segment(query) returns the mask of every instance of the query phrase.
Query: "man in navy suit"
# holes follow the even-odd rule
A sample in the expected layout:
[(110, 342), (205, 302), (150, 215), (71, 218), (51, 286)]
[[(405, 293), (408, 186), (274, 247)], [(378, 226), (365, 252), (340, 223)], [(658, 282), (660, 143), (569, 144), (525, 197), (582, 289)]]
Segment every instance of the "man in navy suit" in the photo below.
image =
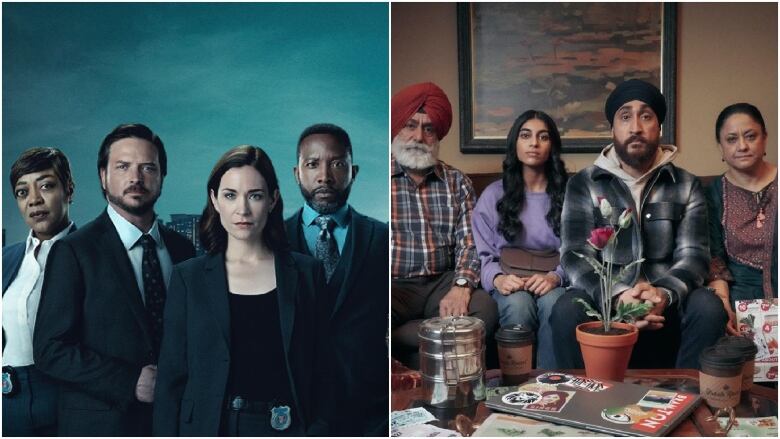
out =
[(285, 223), (292, 250), (315, 256), (323, 262), (328, 280), (328, 296), (325, 302), (329, 304), (331, 318), (325, 324), (329, 333), (329, 342), (323, 349), (333, 388), (325, 390), (328, 402), (325, 416), (329, 425), (329, 436), (388, 436), (388, 353), (387, 338), (389, 309), (388, 304), (388, 225), (361, 214), (346, 203), (359, 166), (353, 165), (352, 145), (348, 135), (342, 128), (331, 124), (318, 124), (306, 128), (300, 136), (297, 149), (297, 165), (293, 171), (306, 204)]
[(69, 208), (73, 199), (74, 185), (68, 159), (59, 149), (45, 147), (27, 149), (12, 165), (10, 175), (10, 186), (22, 218), (30, 229), (26, 240), (3, 248), (2, 265), (3, 325), (3, 375), (2, 436), (50, 436), (56, 432), (57, 384), (40, 372), (34, 365), (32, 339), (48, 255), (54, 243), (77, 228), (69, 219)]
[(105, 137), (98, 153), (97, 167), (102, 189), (108, 203), (106, 210), (90, 223), (59, 241), (53, 248), (45, 277), (33, 340), (33, 351), (36, 364), (41, 371), (60, 381), (58, 435), (63, 436), (147, 436), (152, 434), (152, 407), (157, 359), (162, 332), (162, 311), (173, 265), (194, 256), (194, 247), (187, 239), (160, 225), (154, 210), (167, 170), (167, 159), (162, 140), (147, 127), (140, 124), (126, 124), (117, 127)]

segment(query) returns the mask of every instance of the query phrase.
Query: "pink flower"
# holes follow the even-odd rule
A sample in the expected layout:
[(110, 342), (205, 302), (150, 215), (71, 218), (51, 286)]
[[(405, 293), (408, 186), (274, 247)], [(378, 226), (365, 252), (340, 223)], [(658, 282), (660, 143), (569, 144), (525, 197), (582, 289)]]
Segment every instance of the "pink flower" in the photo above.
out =
[(594, 229), (591, 231), (590, 238), (586, 241), (597, 250), (602, 250), (607, 244), (610, 239), (614, 234), (614, 230), (612, 226), (607, 226), (599, 228)]

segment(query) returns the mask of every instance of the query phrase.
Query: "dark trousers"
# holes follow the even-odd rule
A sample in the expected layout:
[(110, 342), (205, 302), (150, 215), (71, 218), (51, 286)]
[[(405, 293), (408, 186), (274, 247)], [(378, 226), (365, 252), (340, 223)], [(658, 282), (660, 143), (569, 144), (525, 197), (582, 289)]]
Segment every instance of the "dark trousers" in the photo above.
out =
[[(417, 359), (415, 355), (418, 345), (418, 339), (417, 335), (419, 324), (426, 319), (439, 316), (439, 303), (452, 287), (455, 272), (447, 272), (439, 275), (412, 278), (408, 279), (393, 279), (391, 283), (391, 318), (393, 355), (399, 360), (413, 368), (417, 368)], [(493, 335), (498, 322), (498, 312), (496, 302), (483, 289), (477, 289), (472, 292), (468, 308), (468, 315), (479, 318), (485, 323), (488, 364), (492, 363), (493, 354), (495, 349), (491, 349), (493, 342)]]
[(4, 395), (2, 399), (2, 436), (56, 436), (57, 406), (57, 384), (50, 378), (42, 373), (34, 366), (15, 367), (19, 391), (14, 395), (9, 397)]
[[(704, 288), (699, 288), (688, 294), (681, 307), (674, 304), (666, 308), (664, 314), (665, 320), (663, 328), (656, 330), (642, 330), (632, 352), (629, 368), (699, 368), (698, 356), (704, 348), (714, 345), (720, 337), (724, 335), (727, 316), (720, 300), (716, 295)], [(575, 330), (578, 324), (593, 320), (587, 316), (579, 303), (573, 302), (573, 298), (581, 298), (597, 309), (594, 300), (582, 290), (570, 289), (554, 305), (550, 320), (553, 334), (555, 355), (558, 367), (562, 369), (583, 369), (584, 365), (579, 344), (576, 339)]]

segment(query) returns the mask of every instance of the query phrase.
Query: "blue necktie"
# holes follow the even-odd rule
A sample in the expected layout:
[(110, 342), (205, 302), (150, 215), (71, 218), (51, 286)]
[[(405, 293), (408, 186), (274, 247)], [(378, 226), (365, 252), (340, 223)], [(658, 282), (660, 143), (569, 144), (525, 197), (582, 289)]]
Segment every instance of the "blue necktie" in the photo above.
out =
[(325, 269), (327, 282), (329, 281), (337, 265), (339, 257), (339, 252), (337, 244), (332, 232), (336, 224), (332, 217), (322, 215), (315, 218), (315, 222), (320, 228), (320, 232), (316, 242), (315, 251), (315, 257), (323, 263)]

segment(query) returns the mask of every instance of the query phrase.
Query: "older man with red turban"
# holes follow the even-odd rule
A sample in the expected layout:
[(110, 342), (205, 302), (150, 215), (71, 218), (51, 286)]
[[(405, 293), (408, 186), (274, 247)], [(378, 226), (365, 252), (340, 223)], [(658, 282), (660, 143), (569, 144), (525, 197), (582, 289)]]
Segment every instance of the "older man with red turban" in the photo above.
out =
[(392, 318), (394, 350), (406, 346), (415, 350), (417, 345), (417, 326), (422, 319), (438, 316), (442, 317), (468, 315), (480, 318), (484, 321), (489, 340), (498, 318), (496, 304), (484, 290), (478, 289), (480, 265), (471, 230), (471, 216), (476, 198), (471, 182), (465, 174), (438, 159), (439, 142), (449, 131), (452, 121), (452, 108), (446, 94), (435, 84), (429, 82), (408, 86), (394, 95), (391, 102), (392, 138), (391, 182), (392, 234)]

